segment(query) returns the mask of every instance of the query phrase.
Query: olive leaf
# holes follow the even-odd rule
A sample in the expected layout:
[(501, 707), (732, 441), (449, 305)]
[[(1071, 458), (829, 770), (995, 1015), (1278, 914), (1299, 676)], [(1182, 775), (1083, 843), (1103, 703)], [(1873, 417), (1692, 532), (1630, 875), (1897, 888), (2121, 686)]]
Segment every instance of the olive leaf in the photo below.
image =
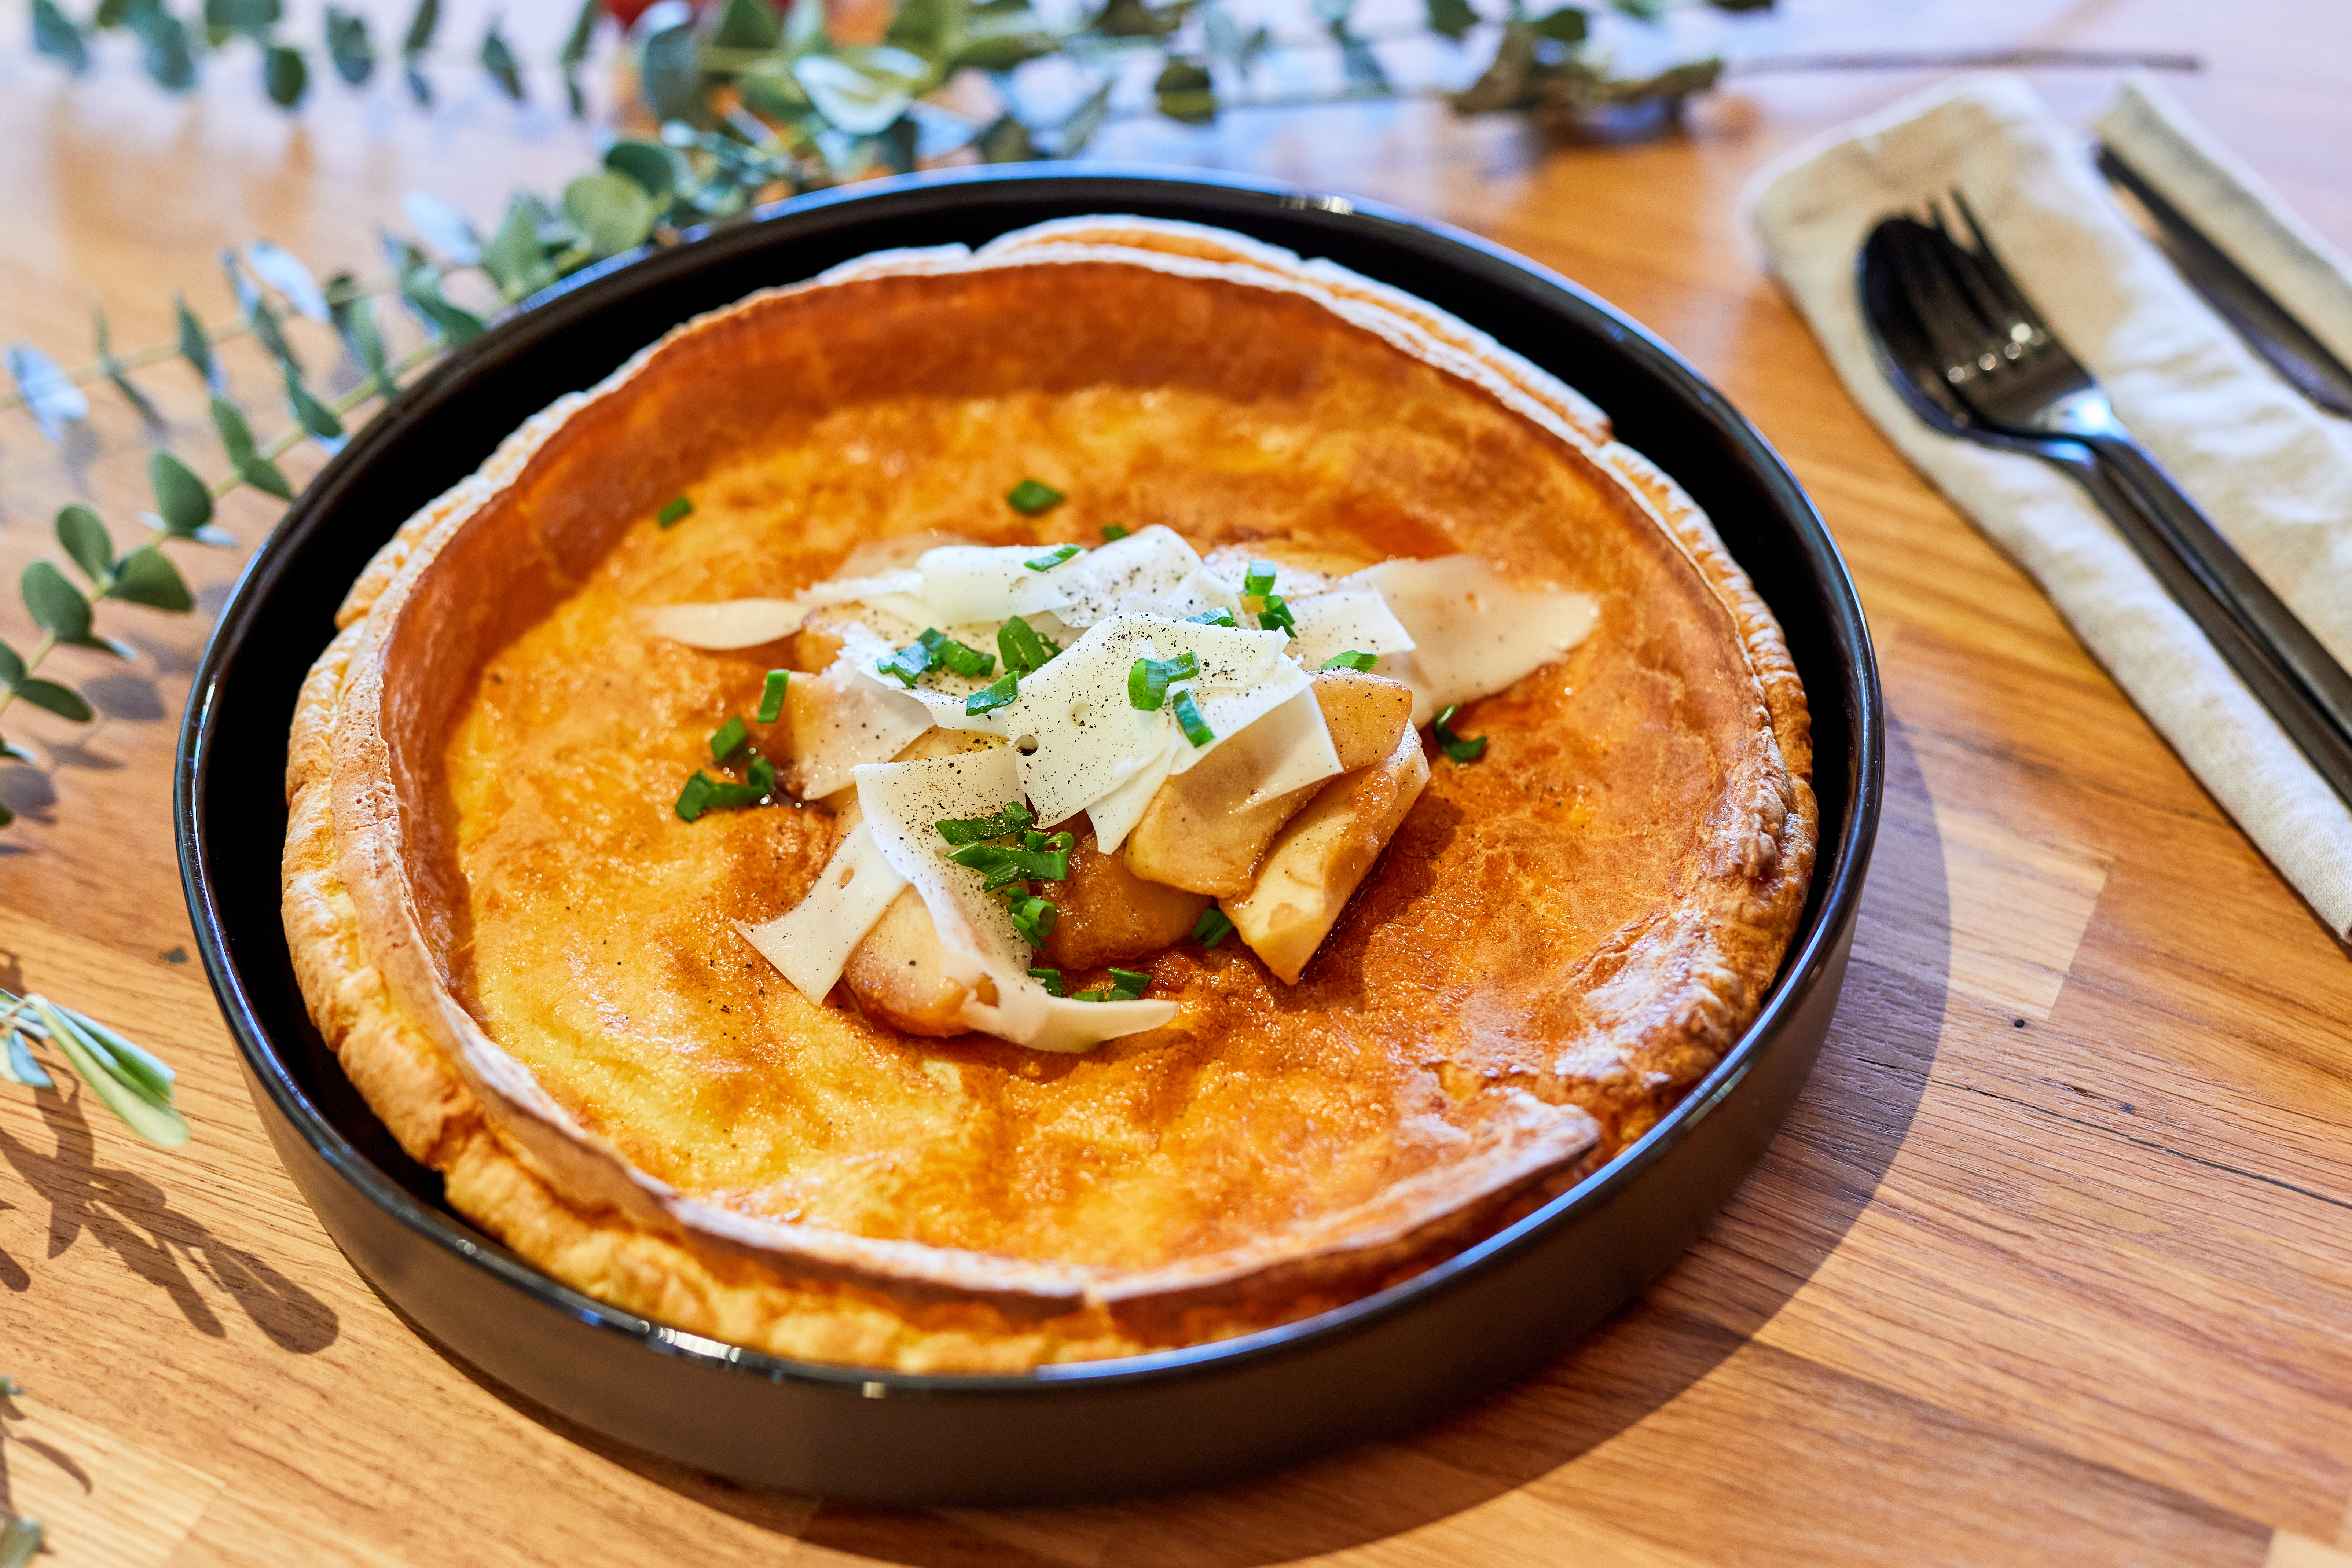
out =
[(499, 30), (499, 18), (494, 16), (480, 46), (478, 58), (481, 64), (511, 100), (523, 102), (525, 95), (517, 60)]
[(157, 450), (150, 459), (151, 481), (164, 530), (174, 536), (194, 538), (211, 521), (215, 510), (207, 487), (184, 462), (169, 452)]
[(112, 575), (112, 542), (99, 517), (86, 506), (72, 503), (60, 510), (55, 520), (55, 533), (61, 547), (97, 590), (105, 591)]
[(93, 305), (93, 324), (96, 352), (101, 372), (149, 425), (163, 424), (160, 414), (152, 401), (130, 378), (126, 369), (111, 352), (109, 322), (101, 305)]
[(635, 248), (647, 238), (657, 213), (655, 198), (630, 174), (608, 170), (578, 177), (564, 189), (564, 213), (588, 240), (594, 257), (600, 259)]
[(65, 426), (86, 420), (89, 411), (88, 399), (63, 369), (45, 353), (27, 343), (10, 344), (5, 353), (8, 370), (23, 403), (43, 433), (52, 442), (62, 442)]
[(194, 600), (177, 567), (151, 543), (121, 558), (113, 568), (113, 580), (105, 595), (110, 598), (174, 613), (185, 613), (194, 608)]
[(294, 495), (289, 483), (272, 461), (260, 454), (241, 411), (217, 394), (210, 401), (210, 413), (235, 469), (246, 482), (281, 500), (291, 500)]
[(264, 58), (264, 79), (267, 96), (280, 108), (289, 110), (297, 106), (308, 89), (308, 68), (304, 56), (298, 48), (273, 45), (267, 49)]
[(27, 997), (50, 1037), (76, 1071), (122, 1121), (143, 1139), (163, 1148), (177, 1148), (189, 1141), (190, 1130), (175, 1105), (170, 1069), (150, 1054), (130, 1046), (128, 1041), (82, 1015), (57, 1006), (39, 997)]
[(454, 264), (463, 267), (479, 264), (482, 258), (480, 239), (463, 215), (448, 204), (420, 192), (411, 191), (402, 196), (403, 210), (426, 244)]
[(297, 312), (321, 324), (330, 319), (328, 301), (310, 268), (291, 252), (269, 240), (260, 239), (246, 246), (245, 261), (259, 279), (276, 290)]
[[(0, 1052), (0, 1078), (21, 1086), (39, 1089), (55, 1088), (54, 1080), (31, 1055), (23, 1032), (12, 1023), (5, 1032), (5, 1052)], [(14, 819), (0, 806), (0, 826)], [(12, 1380), (5, 1380), (8, 1385), (2, 1392), (12, 1394), (19, 1392)], [(28, 1552), (18, 1559), (17, 1568), (30, 1562), (31, 1555)], [(0, 1549), (5, 1549), (9, 1543), (5, 1534), (0, 1534)], [(6, 1557), (0, 1557), (0, 1568), (5, 1568)]]
[(89, 62), (88, 45), (79, 28), (58, 8), (54, 0), (33, 0), (32, 13), (36, 52), (60, 61), (76, 76), (84, 73)]
[(375, 59), (365, 17), (329, 5), (325, 11), (324, 39), (331, 62), (342, 79), (351, 86), (362, 86), (372, 77)]
[(1458, 43), (1481, 19), (1476, 11), (1465, 0), (1424, 0), (1426, 22), (1432, 30)]
[(178, 330), (178, 349), (181, 355), (196, 372), (208, 389), (216, 393), (224, 388), (224, 379), (211, 353), (210, 342), (202, 326), (181, 295), (175, 292), (174, 299)]
[(1159, 112), (1183, 123), (1212, 124), (1216, 118), (1216, 101), (1209, 71), (1198, 62), (1171, 58), (1153, 84)]

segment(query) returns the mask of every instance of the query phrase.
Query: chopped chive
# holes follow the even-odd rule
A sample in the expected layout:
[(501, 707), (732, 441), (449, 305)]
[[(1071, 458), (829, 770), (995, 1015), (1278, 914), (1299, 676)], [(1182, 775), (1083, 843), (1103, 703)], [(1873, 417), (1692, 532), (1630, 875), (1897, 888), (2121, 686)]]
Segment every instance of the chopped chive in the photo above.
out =
[(1335, 655), (1318, 667), (1321, 671), (1346, 669), (1369, 672), (1374, 669), (1378, 662), (1379, 656), (1373, 653), (1359, 650), (1350, 650)]
[(1293, 613), (1281, 596), (1269, 595), (1264, 598), (1264, 606), (1258, 616), (1261, 628), (1267, 630), (1280, 630), (1295, 640), (1297, 635)]
[(1195, 678), (1199, 672), (1197, 658), (1190, 649), (1168, 660), (1138, 658), (1130, 668), (1128, 687), (1131, 706), (1139, 710), (1157, 711), (1163, 706), (1171, 681)]
[(1113, 522), (1102, 526), (1100, 531), (1106, 542), (1115, 542), (1129, 535), (1130, 531), (1123, 524)]
[(978, 716), (1007, 707), (1016, 700), (1018, 693), (1018, 675), (1009, 671), (989, 686), (969, 695), (964, 701), (967, 716)]
[(1173, 700), (1173, 712), (1185, 737), (1194, 748), (1203, 747), (1216, 738), (1214, 732), (1202, 717), (1191, 690), (1178, 692)]
[[(1013, 900), (1007, 907), (1009, 915), (1023, 939), (1034, 948), (1044, 948), (1058, 918), (1058, 907), (1043, 897), (1032, 895)], [(1058, 987), (1053, 987), (1054, 994), (1063, 994)]]
[(1114, 999), (1129, 1000), (1140, 997), (1150, 985), (1151, 976), (1146, 973), (1111, 967), (1108, 972), (1114, 983), (1113, 989)]
[(1024, 619), (1015, 617), (1006, 621), (999, 629), (997, 635), (998, 647), (1007, 671), (1030, 674), (1062, 652), (1061, 646), (1039, 633)]
[(754, 755), (747, 770), (748, 782), (740, 784), (712, 779), (698, 770), (682, 789), (674, 808), (678, 817), (691, 823), (709, 810), (746, 808), (761, 805), (775, 794), (776, 783), (773, 765), (766, 757)]
[(1059, 504), (1066, 499), (1063, 493), (1034, 478), (1024, 478), (1008, 492), (1005, 499), (1013, 509), (1026, 515), (1037, 515)]
[(1277, 569), (1275, 563), (1265, 561), (1254, 561), (1248, 565), (1242, 591), (1244, 596), (1264, 597), (1271, 594), (1274, 588)]
[(660, 528), (667, 530), (693, 513), (693, 504), (688, 496), (681, 494), (661, 508), (657, 515), (657, 522)]
[(776, 722), (782, 716), (791, 672), (787, 668), (766, 672), (761, 698), (756, 715), (757, 721), (764, 724)]
[(1066, 997), (1067, 994), (1064, 975), (1060, 970), (1049, 967), (1029, 968), (1026, 973), (1054, 997)]
[(698, 769), (681, 790), (674, 807), (677, 816), (689, 823), (696, 821), (709, 805), (712, 792), (718, 787), (715, 782)]
[(1457, 763), (1466, 763), (1481, 758), (1486, 749), (1489, 737), (1483, 736), (1472, 738), (1458, 737), (1452, 729), (1452, 721), (1459, 710), (1459, 703), (1447, 706), (1438, 716), (1433, 726), (1433, 735), (1447, 756)]
[(919, 640), (906, 646), (877, 663), (877, 672), (896, 679), (910, 689), (921, 676), (934, 668), (935, 658), (930, 647)]
[(1234, 628), (1238, 628), (1238, 618), (1232, 609), (1217, 607), (1186, 617), (1186, 624), (1197, 624)]
[(944, 819), (935, 825), (941, 836), (951, 845), (962, 845), (1006, 836), (1027, 829), (1034, 821), (1034, 815), (1024, 802), (1016, 800), (1009, 803), (992, 816), (969, 819)]
[(926, 628), (918, 639), (929, 653), (933, 668), (943, 668), (953, 673), (970, 677), (987, 676), (994, 670), (995, 658), (950, 637), (935, 628)]
[(1024, 564), (1030, 570), (1041, 573), (1048, 572), (1082, 553), (1082, 547), (1073, 543), (1065, 543), (1027, 558)]
[(1004, 878), (994, 885), (1002, 886), (1017, 879), (1066, 880), (1068, 875), (1069, 846), (1052, 848), (1007, 847), (983, 842), (962, 845), (946, 857), (951, 862), (982, 872), (987, 879)]
[(709, 737), (709, 744), (714, 761), (723, 764), (748, 743), (748, 730), (740, 714), (732, 717)]
[(1191, 936), (1205, 947), (1213, 949), (1235, 929), (1231, 920), (1217, 906), (1212, 905), (1205, 909), (1192, 929)]

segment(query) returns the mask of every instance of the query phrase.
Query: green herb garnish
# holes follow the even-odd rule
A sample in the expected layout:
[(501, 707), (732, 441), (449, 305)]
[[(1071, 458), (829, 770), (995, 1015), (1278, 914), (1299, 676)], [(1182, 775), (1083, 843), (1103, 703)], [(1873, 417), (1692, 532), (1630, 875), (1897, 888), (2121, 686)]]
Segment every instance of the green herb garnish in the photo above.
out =
[[(1040, 896), (1033, 895), (1013, 900), (1007, 906), (1007, 911), (1022, 938), (1034, 949), (1045, 946), (1058, 917), (1058, 906)], [(1051, 988), (1057, 996), (1063, 994), (1058, 988)]]
[(996, 660), (993, 656), (970, 647), (933, 628), (926, 628), (917, 639), (929, 652), (932, 668), (942, 668), (955, 674), (970, 677), (986, 676), (993, 671)]
[(1129, 535), (1130, 531), (1122, 524), (1114, 522), (1103, 525), (1100, 531), (1105, 542), (1115, 542)]
[(1067, 994), (1065, 978), (1060, 970), (1049, 967), (1035, 967), (1027, 970), (1028, 975), (1046, 990), (1050, 995), (1059, 998)]
[(1064, 543), (1026, 559), (1024, 565), (1031, 571), (1042, 573), (1047, 572), (1082, 553), (1082, 547), (1073, 543)]
[(1075, 841), (1072, 834), (1061, 833), (1048, 840), (1044, 835), (1031, 835), (1036, 844), (1008, 847), (984, 842), (967, 844), (948, 855), (950, 861), (982, 872), (987, 880), (987, 890), (992, 891), (1017, 880), (1031, 879), (1059, 881), (1068, 877), (1068, 858)]
[(964, 701), (967, 716), (978, 716), (1007, 707), (1016, 700), (1018, 694), (1018, 675), (1009, 671), (991, 685), (969, 695)]
[(1013, 509), (1026, 515), (1037, 515), (1059, 504), (1066, 499), (1063, 493), (1034, 478), (1024, 478), (1008, 492), (1005, 499)]
[(1196, 624), (1234, 628), (1238, 628), (1239, 623), (1234, 612), (1229, 608), (1217, 607), (1186, 617), (1186, 624)]
[(782, 716), (791, 672), (787, 668), (766, 672), (761, 698), (756, 715), (757, 721), (764, 724), (776, 722)]
[(1489, 737), (1465, 738), (1456, 736), (1450, 724), (1459, 710), (1459, 703), (1446, 706), (1437, 717), (1433, 726), (1433, 735), (1447, 756), (1457, 763), (1466, 763), (1481, 758), (1486, 749)]
[(1232, 921), (1217, 906), (1212, 905), (1204, 910), (1190, 933), (1192, 939), (1208, 948), (1213, 949), (1235, 930)]
[(1319, 668), (1320, 671), (1345, 669), (1369, 672), (1374, 669), (1380, 656), (1367, 651), (1350, 650), (1338, 654), (1328, 659)]
[(1113, 967), (1108, 971), (1113, 984), (1105, 989), (1076, 994), (1070, 999), (1095, 1003), (1134, 1000), (1142, 997), (1151, 982), (1149, 973)]
[(714, 761), (723, 764), (748, 743), (748, 731), (744, 721), (738, 715), (732, 717), (709, 738), (709, 745)]
[(1015, 617), (1006, 621), (997, 631), (997, 645), (1007, 670), (1025, 674), (1034, 671), (1061, 652), (1061, 646), (1039, 633), (1024, 619)]
[(715, 780), (698, 770), (682, 789), (674, 808), (679, 818), (691, 823), (709, 810), (744, 808), (758, 805), (775, 793), (775, 777), (772, 764), (763, 756), (754, 756), (748, 769), (748, 783)]
[(1138, 658), (1130, 668), (1128, 688), (1131, 706), (1139, 710), (1157, 711), (1163, 706), (1171, 681), (1192, 679), (1199, 674), (1197, 657), (1188, 649), (1171, 660)]
[(920, 678), (934, 667), (934, 656), (929, 647), (919, 640), (900, 648), (877, 663), (877, 672), (896, 679), (905, 687), (911, 689)]
[(1280, 630), (1295, 640), (1297, 635), (1293, 614), (1281, 596), (1269, 595), (1264, 600), (1264, 607), (1258, 615), (1260, 628), (1267, 630)]
[(1277, 569), (1276, 563), (1264, 561), (1254, 561), (1248, 566), (1241, 594), (1245, 597), (1264, 597), (1273, 593)]
[(1024, 832), (1034, 824), (1034, 815), (1024, 802), (1014, 800), (991, 816), (970, 819), (944, 819), (934, 825), (941, 836), (950, 845), (959, 846)]
[(660, 509), (656, 520), (659, 527), (667, 530), (693, 513), (693, 504), (688, 496), (681, 494)]
[(1179, 691), (1173, 700), (1173, 710), (1180, 727), (1188, 742), (1196, 748), (1204, 746), (1216, 738), (1214, 732), (1202, 717), (1191, 690)]

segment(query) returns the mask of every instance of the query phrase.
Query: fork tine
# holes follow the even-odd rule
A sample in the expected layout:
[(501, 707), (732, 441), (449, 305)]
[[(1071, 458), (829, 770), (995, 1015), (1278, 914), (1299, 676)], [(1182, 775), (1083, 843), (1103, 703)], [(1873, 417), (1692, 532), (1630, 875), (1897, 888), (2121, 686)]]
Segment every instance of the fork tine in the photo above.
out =
[(1948, 194), (1974, 238), (1979, 268), (2012, 314), (2036, 333), (2047, 333), (2045, 321), (2016, 283), (2014, 275), (2002, 261), (1964, 195), (1956, 187)]
[(1939, 361), (1948, 369), (1972, 364), (1983, 351), (1984, 331), (1972, 302), (1960, 292), (1942, 258), (1948, 243), (1931, 227), (1916, 220), (1907, 220), (1896, 232), (1902, 243), (1896, 253), (1901, 276), (1915, 315)]

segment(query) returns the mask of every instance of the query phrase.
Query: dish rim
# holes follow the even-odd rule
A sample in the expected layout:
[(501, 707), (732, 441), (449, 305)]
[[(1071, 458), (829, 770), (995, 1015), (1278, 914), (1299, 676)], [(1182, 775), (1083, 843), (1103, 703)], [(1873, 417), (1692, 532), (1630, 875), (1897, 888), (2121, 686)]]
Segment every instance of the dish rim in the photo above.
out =
[[(1874, 840), (1883, 791), (1884, 709), (1874, 649), (1856, 587), (1823, 520), (1785, 461), (1748, 418), (1677, 353), (1624, 312), (1558, 272), (1467, 231), (1383, 204), (1240, 174), (1114, 163), (1053, 169), (1002, 164), (923, 173), (816, 192), (761, 207), (743, 224), (689, 231), (678, 246), (623, 253), (520, 301), (395, 397), (306, 487), (241, 572), (198, 660), (178, 742), (173, 796), (174, 840), (195, 942), (249, 1076), (329, 1167), (410, 1232), (563, 1314), (654, 1352), (724, 1372), (872, 1396), (1004, 1397), (1076, 1386), (1108, 1392), (1234, 1373), (1325, 1340), (1356, 1335), (1466, 1284), (1643, 1177), (1736, 1089), (1830, 963), (1860, 896)], [(1501, 284), (1559, 294), (1718, 426), (1795, 526), (1831, 626), (1853, 654), (1838, 653), (1862, 707), (1849, 763), (1845, 817), (1835, 846), (1819, 846), (1804, 920), (1757, 1015), (1721, 1060), (1679, 1105), (1600, 1169), (1514, 1223), (1400, 1283), (1320, 1314), (1234, 1338), (1142, 1355), (1048, 1364), (1018, 1373), (915, 1373), (782, 1357), (673, 1328), (609, 1305), (555, 1279), (409, 1191), (353, 1146), (290, 1075), (228, 950), (229, 935), (205, 868), (204, 817), (213, 738), (208, 723), (223, 667), (250, 635), (267, 589), (322, 522), (320, 498), (418, 413), (491, 368), (518, 321), (554, 327), (572, 313), (593, 315), (595, 287), (625, 273), (651, 282), (708, 264), (712, 247), (752, 244), (778, 219), (938, 192), (985, 197), (992, 186), (1042, 185), (1075, 194), (1082, 185), (1138, 184), (1273, 198), (1276, 209), (1316, 211), (1388, 230), (1388, 238)]]

